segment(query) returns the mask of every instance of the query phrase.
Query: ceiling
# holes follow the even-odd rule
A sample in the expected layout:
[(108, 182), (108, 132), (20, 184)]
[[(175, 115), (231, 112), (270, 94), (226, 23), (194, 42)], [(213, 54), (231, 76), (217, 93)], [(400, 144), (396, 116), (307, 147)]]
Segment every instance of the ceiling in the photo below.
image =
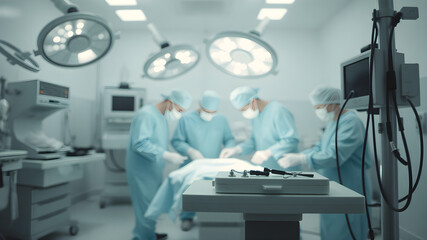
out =
[(95, 13), (101, 15), (108, 20), (115, 30), (131, 30), (146, 29), (146, 22), (123, 22), (115, 15), (114, 11), (119, 9), (136, 8), (142, 9), (147, 16), (147, 20), (154, 23), (161, 30), (181, 30), (181, 29), (206, 31), (213, 30), (237, 30), (248, 31), (254, 28), (258, 22), (256, 18), (261, 7), (284, 7), (288, 9), (288, 12), (282, 20), (271, 22), (268, 27), (274, 29), (291, 29), (314, 30), (320, 27), (343, 8), (355, 0), (295, 0), (295, 3), (291, 5), (266, 5), (264, 0), (137, 0), (138, 5), (129, 7), (111, 7), (103, 0), (70, 0), (79, 6), (80, 11), (86, 11)]

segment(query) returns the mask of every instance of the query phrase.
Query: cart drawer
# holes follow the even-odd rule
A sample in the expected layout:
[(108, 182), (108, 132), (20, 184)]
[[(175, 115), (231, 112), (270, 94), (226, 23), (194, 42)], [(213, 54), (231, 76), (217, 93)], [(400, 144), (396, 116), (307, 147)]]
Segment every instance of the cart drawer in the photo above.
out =
[(41, 169), (23, 168), (18, 175), (18, 184), (23, 185), (39, 187), (48, 187), (57, 185), (80, 179), (83, 177), (84, 170), (81, 164), (75, 164), (73, 165), (69, 165), (46, 169)]
[(63, 209), (65, 209), (69, 208), (71, 204), (70, 197), (69, 195), (63, 196), (65, 197), (55, 199), (55, 200), (37, 203), (38, 204), (33, 204), (32, 211), (32, 219), (41, 218), (39, 217), (45, 216)]
[(50, 216), (34, 220), (31, 223), (31, 231), (32, 235), (36, 234), (53, 229), (57, 229), (62, 226), (66, 226), (69, 222), (69, 210), (65, 210), (58, 212)]
[(47, 200), (57, 198), (61, 196), (69, 194), (70, 190), (70, 186), (67, 182), (67, 184), (64, 184), (52, 187), (47, 188), (33, 189), (32, 192), (32, 203), (36, 203)]

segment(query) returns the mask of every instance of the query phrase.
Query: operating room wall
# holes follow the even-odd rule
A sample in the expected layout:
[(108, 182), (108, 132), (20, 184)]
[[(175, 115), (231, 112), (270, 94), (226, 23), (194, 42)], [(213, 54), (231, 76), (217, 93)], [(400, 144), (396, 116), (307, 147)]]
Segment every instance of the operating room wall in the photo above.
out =
[[(361, 0), (353, 2), (335, 16), (330, 19), (319, 32), (321, 49), (321, 56), (328, 58), (322, 61), (321, 75), (324, 80), (330, 84), (339, 87), (340, 85), (340, 63), (360, 53), (360, 48), (370, 43), (371, 25), (371, 13), (374, 8), (378, 9), (378, 5), (377, 1), (367, 0)], [(427, 87), (427, 56), (426, 52), (427, 32), (425, 31), (427, 24), (427, 1), (401, 0), (394, 0), (395, 9), (399, 10), (403, 6), (418, 6), (420, 18), (415, 21), (408, 21), (402, 20), (396, 29), (396, 47), (399, 52), (405, 53), (405, 59), (407, 63), (420, 63), (420, 75), (422, 76), (421, 85), (422, 105), (418, 109), (425, 112), (427, 107), (426, 97)], [(401, 239), (427, 239), (427, 230), (425, 227), (425, 218), (427, 211), (425, 204), (427, 201), (427, 184), (426, 186), (427, 178), (425, 173), (424, 173), (413, 199), (412, 203), (409, 209), (403, 213), (399, 214), (400, 218)], [(418, 139), (418, 135), (414, 118), (412, 113), (408, 109), (402, 110), (405, 121), (407, 137), (414, 164), (413, 169), (415, 180), (415, 174), (418, 170), (419, 162), (419, 153), (420, 149)], [(407, 194), (408, 185), (407, 174), (405, 168), (399, 168), (399, 196), (403, 196)], [(365, 118), (366, 114), (360, 114), (361, 117)]]

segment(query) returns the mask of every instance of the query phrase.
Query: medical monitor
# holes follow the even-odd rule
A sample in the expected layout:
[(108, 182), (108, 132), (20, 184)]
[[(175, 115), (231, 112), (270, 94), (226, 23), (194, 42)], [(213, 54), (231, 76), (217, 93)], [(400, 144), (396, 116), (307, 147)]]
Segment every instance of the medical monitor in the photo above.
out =
[(111, 118), (119, 119), (132, 118), (135, 112), (139, 109), (144, 105), (145, 89), (140, 89), (134, 88), (130, 89), (110, 88), (104, 88), (104, 101), (103, 114), (104, 118), (113, 119)]
[[(346, 98), (352, 90), (354, 93), (352, 97), (347, 103), (346, 108), (351, 109), (367, 109), (369, 102), (369, 91), (370, 87), (369, 82), (370, 67), (371, 51), (368, 51), (346, 61), (341, 64), (341, 86), (343, 93), (343, 97)], [(383, 57), (380, 51), (376, 49), (374, 58), (373, 69), (372, 87), (374, 107), (381, 103), (383, 101), (381, 97), (386, 92), (382, 93), (384, 89), (383, 84), (383, 75), (381, 71), (375, 71), (375, 69), (382, 69)]]
[(369, 88), (365, 86), (369, 86), (369, 58), (367, 57), (355, 62), (347, 65), (343, 67), (344, 76), (344, 96), (348, 96), (348, 95), (353, 89), (354, 93), (352, 97), (356, 98), (357, 97), (367, 96), (369, 93)]
[(135, 96), (112, 96), (111, 112), (112, 111), (125, 111), (123, 112), (130, 111), (135, 111)]

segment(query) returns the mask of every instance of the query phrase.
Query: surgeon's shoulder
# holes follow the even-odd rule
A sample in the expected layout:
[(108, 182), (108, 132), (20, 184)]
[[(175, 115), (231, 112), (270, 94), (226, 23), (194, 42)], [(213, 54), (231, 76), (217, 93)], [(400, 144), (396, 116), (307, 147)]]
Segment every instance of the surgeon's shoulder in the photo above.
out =
[(157, 114), (156, 113), (155, 111), (158, 111), (156, 107), (153, 105), (145, 105), (145, 106), (138, 110), (133, 118), (141, 120), (142, 119), (155, 119)]
[(180, 122), (187, 121), (193, 121), (198, 120), (199, 116), (198, 112), (194, 110), (194, 111), (185, 112), (182, 116), (180, 120), (179, 120)]
[(155, 106), (150, 104), (151, 105), (146, 105), (139, 109), (136, 114), (138, 115), (145, 114), (150, 114), (154, 113), (155, 108), (156, 110)]
[(292, 115), (290, 111), (282, 104), (276, 101), (273, 101), (269, 103), (270, 107), (271, 110), (277, 113), (288, 115)]
[(352, 127), (364, 128), (363, 122), (362, 121), (358, 115), (353, 111), (350, 111), (341, 116), (340, 123), (341, 126), (341, 123)]
[(227, 121), (227, 118), (221, 113), (216, 113), (215, 118), (221, 121)]

